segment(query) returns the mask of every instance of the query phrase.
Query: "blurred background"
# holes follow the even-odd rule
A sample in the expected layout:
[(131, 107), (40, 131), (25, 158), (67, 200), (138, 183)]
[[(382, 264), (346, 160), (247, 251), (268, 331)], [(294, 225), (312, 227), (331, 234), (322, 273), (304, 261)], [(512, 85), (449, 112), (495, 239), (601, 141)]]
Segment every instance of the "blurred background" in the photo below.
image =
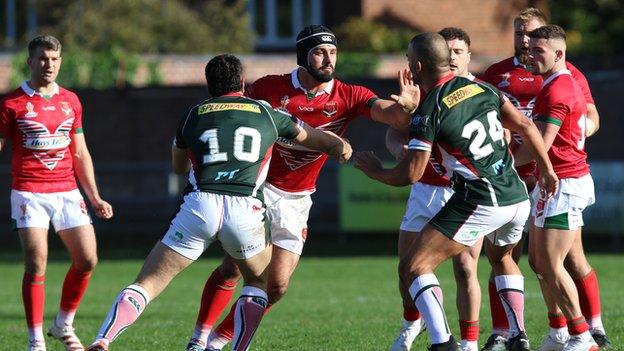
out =
[[(437, 31), (446, 26), (460, 27), (467, 31), (472, 41), (471, 71), (477, 75), (490, 65), (513, 54), (513, 17), (527, 6), (539, 7), (568, 32), (568, 57), (587, 77), (601, 117), (601, 130), (586, 143), (596, 185), (597, 203), (586, 211), (585, 239), (588, 249), (621, 252), (624, 221), (624, 153), (616, 140), (624, 140), (624, 123), (617, 103), (624, 88), (624, 4), (617, 0), (563, 0), (541, 1), (511, 0), (252, 0), (245, 1), (150, 0), (0, 0), (0, 98), (17, 87), (27, 77), (26, 44), (37, 34), (52, 34), (63, 43), (63, 65), (57, 82), (77, 92), (83, 104), (85, 133), (94, 161), (101, 195), (115, 207), (115, 218), (109, 222), (95, 221), (96, 228), (102, 245), (133, 245), (142, 240), (154, 241), (160, 238), (176, 208), (185, 179), (172, 173), (170, 165), (170, 146), (178, 122), (188, 107), (206, 98), (204, 66), (213, 55), (226, 52), (237, 54), (244, 62), (248, 84), (264, 75), (288, 73), (297, 66), (293, 42), (300, 29), (308, 24), (325, 23), (337, 33), (339, 44), (337, 74), (340, 79), (368, 87), (386, 99), (399, 88), (394, 79), (398, 70), (406, 67), (405, 51), (411, 36), (424, 31)], [(392, 188), (373, 183), (349, 166), (340, 167), (330, 160), (321, 174), (309, 221), (310, 242), (330, 242), (346, 244), (375, 240), (383, 245), (359, 245), (367, 254), (392, 252), (410, 188)], [(347, 135), (357, 150), (373, 150), (389, 162), (393, 162), (384, 146), (385, 127), (360, 117), (348, 128)], [(0, 247), (18, 247), (16, 236), (10, 234), (10, 149), (0, 153)]]

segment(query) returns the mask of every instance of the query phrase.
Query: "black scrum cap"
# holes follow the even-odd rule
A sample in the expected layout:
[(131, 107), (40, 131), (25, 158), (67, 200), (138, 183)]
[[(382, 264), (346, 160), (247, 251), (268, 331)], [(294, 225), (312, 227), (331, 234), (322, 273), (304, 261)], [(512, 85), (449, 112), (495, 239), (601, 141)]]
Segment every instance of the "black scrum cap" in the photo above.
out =
[(308, 69), (309, 64), (308, 59), (309, 52), (318, 45), (325, 44), (329, 44), (337, 46), (337, 42), (335, 34), (327, 27), (323, 25), (310, 25), (301, 30), (298, 35), (296, 40), (297, 58), (297, 64), (302, 67)]

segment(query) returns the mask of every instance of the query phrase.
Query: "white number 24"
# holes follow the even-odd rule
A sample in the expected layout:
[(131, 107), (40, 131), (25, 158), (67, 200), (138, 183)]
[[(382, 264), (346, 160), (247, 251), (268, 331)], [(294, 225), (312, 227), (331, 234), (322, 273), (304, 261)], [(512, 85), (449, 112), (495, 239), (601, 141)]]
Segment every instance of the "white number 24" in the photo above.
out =
[[(477, 133), (469, 146), (469, 150), (473, 155), (475, 160), (478, 160), (491, 154), (494, 150), (490, 143), (485, 143), (486, 137), (487, 136), (485, 128), (482, 122), (478, 120), (473, 120), (465, 125), (462, 131), (462, 137), (468, 139), (472, 138), (473, 133)], [(487, 118), (489, 126), (489, 135), (493, 142), (500, 141), (502, 146), (505, 146), (504, 137), (504, 131), (502, 125), (497, 117), (497, 111), (494, 110), (487, 113)]]
[[(258, 130), (248, 127), (239, 127), (234, 132), (233, 155), (237, 160), (251, 162), (255, 162), (259, 159), (261, 142), (261, 135)], [(205, 130), (200, 136), (199, 139), (204, 143), (208, 143), (209, 147), (209, 153), (203, 156), (203, 164), (209, 164), (228, 161), (228, 157), (227, 152), (219, 152), (219, 142), (217, 128)], [(244, 145), (245, 137), (251, 138), (251, 147), (249, 151), (244, 151)]]

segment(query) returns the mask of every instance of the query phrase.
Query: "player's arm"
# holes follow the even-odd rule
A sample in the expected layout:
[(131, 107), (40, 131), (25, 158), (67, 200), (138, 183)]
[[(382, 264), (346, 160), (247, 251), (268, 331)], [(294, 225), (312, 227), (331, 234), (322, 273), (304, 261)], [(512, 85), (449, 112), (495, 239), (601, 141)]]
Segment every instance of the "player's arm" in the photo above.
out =
[(401, 160), (406, 156), (407, 152), (407, 141), (409, 132), (408, 128), (402, 128), (400, 131), (392, 127), (388, 127), (386, 134), (385, 141), (387, 150), (394, 156), (397, 161)]
[(294, 141), (310, 149), (324, 152), (325, 153), (337, 157), (340, 163), (344, 163), (349, 160), (352, 154), (352, 149), (350, 144), (344, 139), (329, 131), (315, 129), (304, 123), (296, 126), (299, 130), (299, 132), (294, 139)]
[(420, 98), (420, 88), (414, 84), (409, 69), (398, 71), (398, 81), (400, 89), (399, 95), (391, 95), (392, 100), (388, 100), (378, 99), (374, 101), (371, 107), (371, 118), (376, 121), (387, 124), (399, 130), (409, 125), (411, 113), (417, 108)]
[(95, 178), (94, 169), (92, 159), (87, 147), (84, 135), (83, 133), (74, 133), (71, 144), (74, 172), (90, 203), (95, 212), (98, 217), (108, 219), (113, 216), (113, 207), (101, 198), (98, 189)]
[(403, 186), (415, 183), (420, 180), (429, 161), (431, 152), (424, 150), (412, 150), (407, 151), (406, 155), (394, 168), (383, 168), (381, 162), (372, 151), (357, 152), (355, 158), (354, 166), (362, 171), (369, 177), (380, 182), (393, 186)]
[(172, 146), (172, 165), (173, 171), (177, 174), (183, 174), (187, 173), (190, 169), (190, 160), (188, 156), (187, 150), (179, 147), (174, 143)]
[(600, 119), (599, 114), (596, 107), (594, 103), (587, 103), (586, 129), (585, 130), (586, 137), (590, 137), (598, 131), (600, 126)]
[[(527, 163), (534, 158), (540, 171), (541, 184), (543, 188), (547, 190), (548, 196), (550, 196), (556, 192), (558, 179), (554, 172), (553, 168), (547, 153), (554, 139), (553, 135), (549, 142), (538, 129), (531, 119), (525, 117), (506, 99), (501, 107), (501, 116), (504, 127), (516, 132), (522, 137), (523, 143), (518, 150), (516, 157), (529, 159), (522, 159), (516, 164), (521, 165), (521, 162)], [(526, 156), (522, 156), (527, 153), (531, 155)], [(527, 151), (522, 151), (525, 147)]]

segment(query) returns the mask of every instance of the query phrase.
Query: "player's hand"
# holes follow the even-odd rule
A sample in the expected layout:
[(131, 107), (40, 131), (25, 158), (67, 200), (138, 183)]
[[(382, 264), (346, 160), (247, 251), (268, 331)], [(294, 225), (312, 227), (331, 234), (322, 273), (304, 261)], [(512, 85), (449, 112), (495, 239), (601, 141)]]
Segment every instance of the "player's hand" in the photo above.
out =
[(402, 107), (404, 111), (408, 112), (414, 111), (418, 106), (420, 99), (420, 89), (418, 85), (414, 84), (412, 77), (411, 71), (409, 69), (405, 69), (398, 72), (398, 81), (400, 89), (399, 95), (393, 94), (391, 95), (391, 99), (397, 103)]
[(340, 150), (337, 155), (338, 161), (339, 163), (343, 164), (345, 163), (351, 158), (353, 151), (348, 139), (344, 138), (341, 138), (342, 142), (340, 146)]
[(354, 167), (361, 170), (365, 174), (372, 179), (376, 179), (375, 176), (381, 172), (382, 168), (381, 162), (372, 151), (363, 151), (355, 153), (354, 163)]
[(548, 199), (555, 195), (557, 191), (559, 180), (553, 169), (551, 169), (546, 172), (540, 172), (540, 189), (542, 198)]
[(96, 199), (91, 204), (95, 214), (97, 217), (105, 219), (109, 219), (113, 217), (113, 209), (111, 205), (107, 202), (101, 199)]

